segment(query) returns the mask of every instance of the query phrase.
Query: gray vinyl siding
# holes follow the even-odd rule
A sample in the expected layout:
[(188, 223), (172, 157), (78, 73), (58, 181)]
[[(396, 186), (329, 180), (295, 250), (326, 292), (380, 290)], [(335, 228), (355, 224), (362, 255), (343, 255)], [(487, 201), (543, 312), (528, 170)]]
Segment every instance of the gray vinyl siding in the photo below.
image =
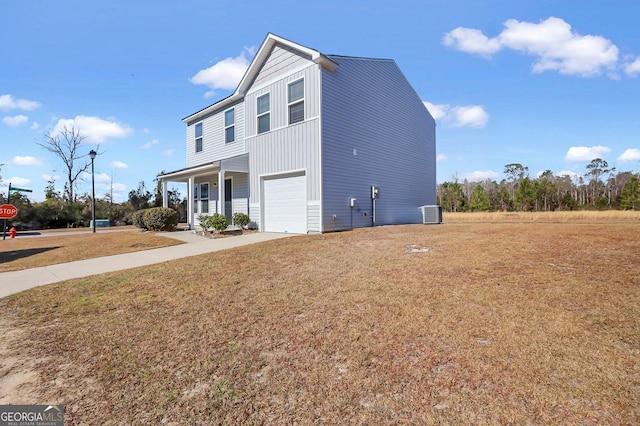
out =
[[(229, 107), (221, 109), (201, 120), (188, 123), (187, 128), (187, 150), (186, 154), (187, 163), (186, 167), (191, 167), (244, 153), (244, 133), (245, 127), (244, 116), (244, 103), (240, 102)], [(224, 113), (231, 108), (235, 108), (234, 114), (235, 122), (235, 141), (230, 143), (225, 143)], [(197, 154), (195, 151), (195, 125), (201, 122), (203, 125), (203, 150)]]
[[(322, 216), (324, 232), (368, 226), (372, 225), (372, 205), (369, 188), (373, 185), (380, 187), (380, 196), (376, 203), (376, 224), (421, 223), (422, 217), (418, 206), (435, 204), (435, 122), (396, 64), (391, 60), (339, 57), (331, 57), (340, 64), (334, 72), (322, 71), (322, 191), (323, 195)], [(350, 208), (348, 200), (356, 197), (356, 208)]]
[(288, 121), (288, 84), (304, 77), (304, 95), (305, 121), (319, 116), (319, 91), (320, 87), (319, 80), (319, 66), (315, 64), (311, 65), (292, 74), (287, 75), (278, 80), (273, 81), (268, 85), (247, 93), (244, 104), (245, 116), (245, 136), (249, 137), (257, 135), (257, 98), (269, 92), (270, 96), (270, 126), (271, 132), (289, 126)]
[(289, 74), (292, 70), (312, 64), (311, 58), (286, 46), (277, 44), (273, 49), (258, 73), (252, 84), (253, 87), (258, 87), (266, 83), (283, 75)]
[(260, 204), (260, 195), (258, 190), (261, 176), (302, 170), (306, 170), (308, 200), (320, 200), (320, 166), (319, 120), (317, 118), (253, 137), (246, 140), (247, 149), (250, 155), (250, 166), (249, 171), (250, 187), (255, 189), (250, 193), (250, 204)]
[[(320, 206), (320, 122), (319, 118), (320, 106), (320, 66), (301, 58), (303, 62), (290, 57), (286, 62), (297, 65), (284, 67), (290, 71), (295, 67), (298, 71), (290, 72), (270, 73), (268, 78), (260, 79), (263, 83), (268, 80), (270, 84), (249, 91), (245, 97), (245, 112), (246, 118), (245, 145), (250, 157), (249, 168), (249, 184), (252, 189), (249, 202), (252, 220), (259, 224), (260, 216), (260, 180), (262, 176), (287, 173), (293, 171), (304, 171), (306, 176), (308, 208), (308, 231), (317, 232), (321, 231), (319, 214)], [(305, 117), (304, 122), (288, 125), (288, 84), (304, 78), (304, 99)], [(270, 131), (257, 135), (257, 97), (270, 92)], [(298, 56), (291, 52), (286, 52), (291, 56)], [(306, 64), (305, 68), (299, 69)]]

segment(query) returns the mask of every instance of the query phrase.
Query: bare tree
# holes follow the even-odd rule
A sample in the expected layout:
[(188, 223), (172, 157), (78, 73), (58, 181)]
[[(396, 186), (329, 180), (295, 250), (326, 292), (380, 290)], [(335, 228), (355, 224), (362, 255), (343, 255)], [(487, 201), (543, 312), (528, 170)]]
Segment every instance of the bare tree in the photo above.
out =
[[(79, 129), (77, 129), (72, 125), (69, 129), (65, 125), (62, 130), (58, 134), (54, 134), (49, 130), (45, 135), (45, 142), (37, 144), (45, 149), (55, 154), (61, 159), (65, 166), (67, 179), (64, 190), (64, 197), (67, 202), (76, 202), (75, 186), (79, 176), (89, 168), (91, 161), (82, 160), (88, 156), (88, 153), (80, 154), (80, 148), (86, 137), (81, 134)], [(95, 148), (98, 151), (99, 146)]]

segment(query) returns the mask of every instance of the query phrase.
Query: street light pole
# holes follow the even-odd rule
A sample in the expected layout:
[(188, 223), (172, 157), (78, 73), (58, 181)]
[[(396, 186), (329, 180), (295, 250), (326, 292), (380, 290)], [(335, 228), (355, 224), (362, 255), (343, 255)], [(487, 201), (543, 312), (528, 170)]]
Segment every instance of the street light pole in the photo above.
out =
[(91, 150), (89, 154), (89, 155), (91, 159), (92, 179), (92, 217), (93, 233), (97, 232), (96, 231), (95, 205), (95, 192), (94, 169), (94, 160), (97, 154), (95, 150)]

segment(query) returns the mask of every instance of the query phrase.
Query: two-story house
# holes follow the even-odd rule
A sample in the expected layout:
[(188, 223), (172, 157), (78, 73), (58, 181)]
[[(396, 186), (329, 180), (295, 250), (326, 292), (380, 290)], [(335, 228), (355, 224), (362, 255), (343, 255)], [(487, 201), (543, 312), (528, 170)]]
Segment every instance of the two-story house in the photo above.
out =
[(298, 233), (327, 232), (379, 225), (419, 223), (423, 220), (421, 206), (436, 204), (435, 122), (417, 94), (393, 60), (329, 55), (268, 33), (237, 88), (231, 95), (182, 119), (186, 124), (186, 168), (158, 176), (163, 184), (166, 204), (166, 190), (168, 182), (186, 182), (188, 186), (188, 223), (194, 229), (199, 215), (219, 212), (230, 218), (234, 212), (246, 212), (261, 231)]

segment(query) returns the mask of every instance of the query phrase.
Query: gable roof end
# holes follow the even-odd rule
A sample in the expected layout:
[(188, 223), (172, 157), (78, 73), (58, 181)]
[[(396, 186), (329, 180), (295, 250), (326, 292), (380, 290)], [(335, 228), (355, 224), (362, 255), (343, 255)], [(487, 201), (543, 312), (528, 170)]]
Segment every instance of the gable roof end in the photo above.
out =
[(253, 81), (276, 44), (281, 44), (309, 56), (312, 60), (328, 70), (332, 71), (336, 69), (338, 64), (335, 60), (324, 54), (318, 51), (283, 38), (269, 32), (245, 73), (233, 94), (201, 110), (182, 119), (182, 121), (187, 123), (202, 118), (218, 109), (222, 108), (242, 99), (251, 86)]
[(337, 62), (320, 52), (302, 45), (283, 38), (271, 33), (269, 33), (262, 44), (240, 83), (235, 93), (244, 95), (259, 72), (262, 66), (267, 59), (273, 48), (276, 44), (281, 44), (295, 50), (299, 51), (308, 56), (315, 62), (331, 71), (335, 70), (337, 66)]

